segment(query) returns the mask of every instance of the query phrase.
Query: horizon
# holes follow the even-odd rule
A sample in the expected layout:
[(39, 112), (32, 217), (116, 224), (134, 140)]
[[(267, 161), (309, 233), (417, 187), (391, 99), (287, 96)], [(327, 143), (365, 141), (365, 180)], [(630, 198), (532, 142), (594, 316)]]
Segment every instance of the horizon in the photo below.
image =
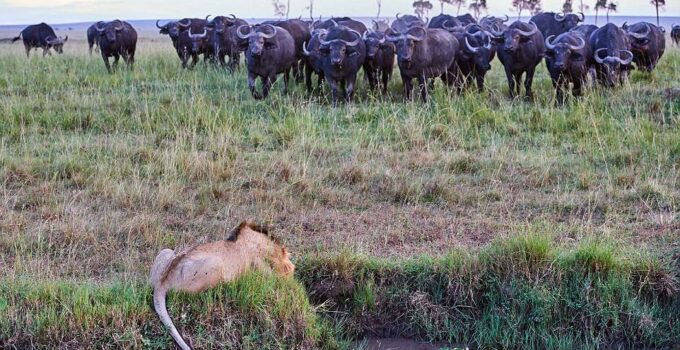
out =
[[(195, 0), (189, 3), (185, 1), (173, 1), (151, 0), (141, 4), (126, 0), (0, 0), (0, 7), (4, 10), (0, 15), (0, 26), (23, 25), (43, 22), (55, 24), (67, 24), (84, 23), (116, 18), (133, 21), (195, 17), (203, 18), (207, 14), (226, 14), (233, 13), (240, 18), (281, 18), (274, 14), (271, 0), (258, 0), (243, 4), (231, 4), (228, 9), (221, 2), (205, 0)], [(375, 1), (360, 2), (352, 5), (352, 10), (347, 10), (345, 4), (339, 4), (333, 0), (314, 0), (314, 17), (322, 16), (326, 17), (335, 16), (375, 17), (377, 13), (377, 6)], [(655, 10), (650, 4), (643, 7), (636, 5), (628, 7), (622, 6), (619, 0), (619, 12), (611, 13), (609, 17), (656, 17)], [(412, 2), (404, 0), (395, 0), (382, 3), (381, 18), (392, 17), (397, 13), (413, 13)], [(481, 14), (517, 16), (517, 12), (511, 10), (510, 0), (488, 0), (488, 10)], [(309, 18), (309, 0), (290, 0), (289, 18)], [(669, 4), (659, 13), (660, 17), (680, 17), (680, 3)], [(564, 0), (544, 0), (542, 6), (543, 11), (559, 11)], [(429, 13), (431, 17), (440, 13), (440, 1), (431, 1), (433, 8)], [(444, 13), (453, 14), (457, 13), (457, 7), (448, 4), (444, 6)], [(586, 16), (594, 18), (595, 14), (591, 5), (589, 10), (585, 11)], [(469, 12), (468, 5), (463, 5), (460, 10), (461, 14)], [(600, 11), (599, 16), (604, 17), (607, 11)], [(524, 10), (522, 17), (527, 17), (528, 11)], [(578, 0), (573, 6), (578, 9)]]

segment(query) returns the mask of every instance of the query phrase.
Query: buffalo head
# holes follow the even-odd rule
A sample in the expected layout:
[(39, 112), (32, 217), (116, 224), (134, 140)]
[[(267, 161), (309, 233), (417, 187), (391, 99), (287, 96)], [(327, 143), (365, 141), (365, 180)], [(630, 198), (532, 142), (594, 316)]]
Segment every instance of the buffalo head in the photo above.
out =
[(473, 62), (475, 67), (485, 72), (491, 69), (490, 61), (492, 58), (492, 45), (490, 33), (483, 30), (482, 27), (476, 24), (471, 24), (466, 27), (463, 40), (464, 44), (463, 55), (470, 57)]
[(612, 86), (616, 85), (616, 82), (621, 80), (621, 76), (625, 67), (631, 64), (634, 56), (632, 52), (627, 50), (617, 50), (602, 48), (599, 49), (594, 52), (594, 58), (596, 62), (604, 67), (606, 78), (605, 82), (607, 86)]
[(320, 43), (319, 51), (321, 55), (329, 57), (331, 65), (338, 68), (342, 68), (347, 57), (355, 56), (359, 52), (355, 49), (362, 39), (362, 35), (357, 31), (350, 29), (345, 29), (355, 37), (351, 42), (340, 38), (329, 40), (326, 39), (327, 35), (333, 33), (321, 34), (319, 37), (319, 45)]
[(560, 24), (564, 31), (568, 31), (577, 26), (581, 22), (585, 21), (585, 15), (581, 12), (578, 14), (570, 13), (564, 14), (566, 13), (556, 13), (554, 16), (554, 20)]
[(183, 30), (190, 28), (192, 23), (191, 19), (184, 19), (179, 21), (172, 21), (162, 26), (159, 25), (159, 20), (156, 21), (156, 27), (160, 29), (159, 33), (162, 34), (169, 35), (173, 40), (177, 40)]
[(384, 48), (386, 42), (385, 35), (382, 33), (374, 31), (368, 32), (368, 31), (364, 33), (363, 39), (366, 45), (366, 55), (369, 60), (375, 57), (381, 48)]
[[(573, 35), (568, 35), (562, 34), (556, 41), (554, 34), (545, 39), (547, 61), (551, 62), (551, 66), (558, 71), (562, 72), (566, 70), (575, 63), (585, 65), (586, 59), (583, 55), (583, 50), (586, 46), (586, 42), (581, 35), (571, 34)], [(575, 37), (578, 44), (575, 45), (569, 42)]]
[[(260, 57), (265, 50), (278, 48), (277, 40), (270, 40), (277, 35), (277, 28), (270, 24), (263, 24), (252, 27), (246, 25), (242, 25), (238, 27), (236, 32), (238, 37), (243, 40), (247, 40), (248, 44), (248, 52), (253, 57)], [(245, 28), (249, 30), (247, 33), (244, 33)]]
[(410, 64), (412, 60), (416, 45), (427, 37), (427, 30), (422, 27), (413, 27), (402, 33), (395, 30), (389, 30), (386, 34), (386, 38), (388, 41), (396, 43), (397, 55), (399, 62)]
[(630, 39), (631, 44), (634, 49), (641, 50), (647, 50), (651, 41), (652, 27), (647, 23), (641, 22), (629, 26), (624, 23), (622, 28)]
[(539, 30), (535, 23), (529, 21), (529, 24), (533, 29), (526, 31), (519, 28), (519, 22), (516, 22), (503, 32), (497, 31), (497, 28), (491, 29), (490, 32), (496, 41), (503, 42), (503, 48), (506, 52), (513, 53), (517, 51), (521, 44), (531, 40), (532, 36), (538, 32)]
[(64, 37), (66, 38), (57, 37), (57, 38), (46, 39), (46, 42), (53, 47), (56, 52), (60, 54), (63, 54), (63, 47), (64, 43), (68, 40), (68, 36)]
[(121, 33), (124, 28), (123, 24), (117, 20), (112, 22), (104, 23), (101, 22), (96, 24), (95, 28), (100, 36), (100, 37), (104, 39), (111, 44), (115, 43), (120, 39)]
[(231, 14), (230, 17), (220, 16), (215, 17), (210, 21), (208, 20), (210, 16), (205, 17), (207, 22), (208, 22), (207, 27), (214, 29), (216, 35), (224, 35), (228, 28), (233, 26), (237, 23), (236, 20), (237, 19), (235, 15)]

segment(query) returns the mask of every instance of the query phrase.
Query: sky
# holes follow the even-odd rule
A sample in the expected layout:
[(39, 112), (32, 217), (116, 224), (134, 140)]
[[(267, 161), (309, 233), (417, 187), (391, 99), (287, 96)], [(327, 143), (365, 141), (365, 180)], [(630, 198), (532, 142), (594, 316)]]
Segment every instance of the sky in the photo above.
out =
[[(204, 17), (208, 14), (216, 15), (233, 13), (242, 18), (262, 18), (273, 17), (272, 0), (91, 0), (0, 0), (0, 25), (37, 23), (42, 21), (54, 24), (80, 22), (108, 19), (164, 19), (188, 17)], [(375, 16), (377, 11), (376, 0), (314, 0), (314, 15)], [(647, 0), (617, 0), (620, 11), (616, 15), (654, 16), (654, 9)], [(382, 15), (391, 17), (398, 12), (411, 13), (413, 0), (382, 0)], [(511, 0), (487, 0), (490, 14), (500, 15), (505, 14), (513, 15), (510, 9)], [(309, 4), (310, 0), (290, 0), (290, 17), (307, 16), (309, 12), (305, 9)], [(670, 0), (661, 16), (680, 16), (680, 1)], [(559, 10), (564, 0), (542, 0), (544, 10)], [(439, 14), (439, 0), (430, 0), (434, 6), (433, 15)], [(455, 13), (456, 9), (449, 5), (445, 5), (445, 13)], [(587, 3), (594, 3), (596, 0), (583, 0)]]

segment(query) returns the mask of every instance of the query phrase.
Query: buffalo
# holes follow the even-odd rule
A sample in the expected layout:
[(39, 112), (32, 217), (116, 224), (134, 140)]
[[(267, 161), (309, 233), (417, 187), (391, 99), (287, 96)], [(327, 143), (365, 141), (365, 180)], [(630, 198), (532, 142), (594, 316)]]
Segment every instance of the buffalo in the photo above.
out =
[(587, 81), (589, 69), (589, 61), (592, 56), (590, 46), (581, 32), (571, 31), (560, 35), (556, 37), (553, 34), (545, 39), (546, 55), (545, 53), (546, 62), (553, 84), (556, 90), (556, 102), (560, 105), (564, 103), (564, 89), (569, 87), (570, 82), (574, 86), (572, 91), (574, 96), (581, 96), (583, 87)]
[(636, 65), (637, 69), (648, 72), (652, 72), (665, 51), (665, 36), (660, 28), (653, 24), (645, 22), (640, 22), (629, 26), (625, 25), (621, 28), (627, 33), (631, 47), (634, 56), (633, 60)]
[(634, 55), (629, 49), (630, 45), (628, 38), (625, 31), (613, 24), (609, 23), (593, 32), (590, 38), (590, 45), (593, 53), (593, 57), (596, 62), (595, 67), (596, 75), (598, 83), (603, 86), (612, 87), (624, 82), (630, 69), (630, 65), (633, 61)]
[(265, 24), (271, 24), (278, 27), (283, 28), (289, 32), (293, 38), (295, 43), (297, 61), (292, 70), (293, 75), (298, 82), (302, 81), (303, 77), (303, 73), (302, 64), (304, 64), (304, 56), (305, 58), (303, 47), (305, 43), (310, 41), (311, 35), (309, 25), (300, 19), (290, 19), (285, 21), (265, 22)]
[(346, 27), (355, 31), (362, 35), (368, 30), (365, 24), (359, 21), (352, 19), (348, 17), (334, 17), (324, 21), (317, 21), (311, 24), (311, 30), (320, 29), (329, 30), (339, 25)]
[(424, 21), (422, 21), (419, 17), (412, 15), (406, 15), (400, 16), (398, 13), (396, 16), (396, 20), (391, 23), (390, 29), (398, 33), (403, 33), (407, 32), (410, 28), (418, 27), (427, 28), (428, 24)]
[(457, 81), (459, 90), (466, 86), (470, 85), (471, 80), (474, 78), (479, 92), (483, 91), (486, 73), (491, 69), (491, 62), (495, 56), (496, 52), (495, 46), (493, 45), (490, 33), (484, 30), (483, 26), (476, 24), (469, 24), (461, 30), (451, 30), (452, 33), (460, 43), (461, 48), (456, 62), (458, 67), (457, 76)]
[(99, 52), (98, 45), (99, 47), (98, 40), (99, 36), (96, 27), (99, 24), (104, 22), (99, 22), (95, 23), (88, 27), (87, 32), (86, 32), (89, 50), (89, 54), (92, 55), (93, 49), (96, 45), (95, 51)]
[(590, 37), (594, 31), (598, 29), (599, 28), (595, 25), (587, 24), (582, 24), (575, 27), (570, 30), (572, 32), (576, 32), (581, 33), (586, 40), (589, 40)]
[[(203, 28), (202, 33), (192, 33), (192, 29), (186, 30), (181, 32), (178, 40), (176, 48), (182, 63), (182, 68), (194, 68), (199, 59), (199, 55), (204, 54), (206, 62), (212, 55), (212, 47), (210, 44), (213, 39), (214, 34), (214, 30), (208, 30), (207, 26)], [(192, 61), (190, 66), (188, 62), (190, 57)]]
[(384, 33), (390, 26), (389, 22), (386, 20), (381, 20), (375, 21), (377, 20), (372, 20), (373, 25), (372, 26), (373, 31), (380, 32)]
[(303, 50), (305, 57), (305, 78), (306, 88), (308, 92), (312, 92), (312, 73), (318, 74), (318, 85), (320, 87), (324, 79), (323, 64), (323, 57), (319, 51), (320, 45), (319, 35), (327, 33), (327, 29), (317, 29), (312, 31), (310, 41), (303, 46)]
[[(210, 16), (206, 17), (207, 27), (213, 30), (212, 41), (212, 52), (216, 61), (223, 67), (227, 67), (233, 72), (238, 66), (240, 58), (239, 39), (236, 33), (236, 29), (242, 25), (247, 25), (247, 22), (231, 14), (230, 17), (222, 16), (217, 16), (208, 22)], [(225, 59), (228, 55), (230, 61), (227, 63)]]
[(500, 43), (497, 54), (504, 67), (508, 83), (511, 98), (520, 95), (522, 77), (526, 72), (526, 79), (524, 83), (527, 97), (532, 99), (532, 85), (536, 67), (541, 61), (543, 57), (545, 49), (543, 36), (535, 23), (532, 22), (528, 23), (517, 21), (512, 24), (503, 32), (491, 31), (495, 40)]
[(585, 15), (582, 13), (577, 14), (571, 13), (564, 14), (564, 13), (545, 12), (535, 15), (529, 21), (535, 23), (545, 38), (552, 35), (556, 36), (569, 31), (585, 20)]
[(485, 30), (489, 30), (494, 29), (497, 31), (504, 31), (507, 27), (506, 22), (510, 19), (506, 14), (505, 18), (496, 17), (492, 16), (486, 16), (479, 20), (479, 25)]
[(385, 37), (388, 41), (396, 43), (398, 64), (404, 87), (405, 98), (410, 101), (413, 88), (412, 80), (417, 79), (419, 84), (421, 99), (426, 102), (428, 98), (428, 88), (426, 84), (429, 79), (441, 77), (448, 81), (448, 77), (452, 72), (459, 49), (458, 39), (443, 29), (427, 29), (416, 25), (404, 32), (399, 32), (395, 30), (388, 30)]
[(132, 69), (134, 65), (134, 58), (136, 49), (137, 37), (137, 32), (128, 22), (117, 20), (109, 22), (98, 22), (95, 28), (99, 36), (98, 40), (101, 54), (108, 72), (111, 73), (112, 69), (109, 63), (109, 57), (114, 57), (113, 68), (115, 71), (120, 57), (122, 56), (127, 65)]
[(345, 100), (349, 102), (352, 100), (354, 94), (357, 75), (363, 64), (366, 56), (366, 48), (360, 32), (343, 25), (337, 25), (326, 32), (319, 35), (319, 51), (322, 57), (322, 69), (325, 77), (332, 91), (333, 105), (337, 105), (339, 98), (339, 93), (342, 88)]
[[(186, 55), (186, 52), (190, 45), (190, 43), (188, 39), (180, 40), (180, 39), (185, 31), (189, 31), (193, 33), (202, 33), (207, 26), (207, 22), (205, 19), (195, 18), (184, 18), (178, 21), (171, 21), (160, 27), (158, 19), (156, 22), (156, 27), (160, 29), (159, 33), (165, 35), (169, 35), (179, 58), (183, 61), (183, 67), (187, 67), (183, 59)], [(208, 50), (207, 45), (202, 48), (202, 53)], [(192, 65), (192, 66), (196, 64), (195, 60)], [(181, 41), (183, 45), (179, 45)]]
[(43, 57), (50, 53), (51, 56), (50, 49), (53, 48), (58, 54), (63, 54), (63, 45), (68, 39), (68, 35), (64, 38), (58, 37), (52, 27), (44, 23), (42, 23), (35, 25), (31, 25), (22, 30), (18, 36), (12, 39), (12, 43), (22, 39), (25, 47), (27, 57), (29, 57), (30, 51), (33, 48), (43, 48)]
[(379, 77), (381, 80), (381, 85), (383, 94), (387, 94), (387, 85), (391, 78), (395, 61), (395, 56), (396, 48), (393, 43), (386, 41), (384, 32), (370, 31), (365, 33), (363, 37), (366, 47), (366, 58), (363, 66), (365, 74), (369, 82), (369, 86), (372, 91), (377, 87)]
[(671, 36), (673, 42), (676, 46), (680, 46), (680, 25), (676, 25), (674, 24), (672, 25)]
[[(251, 27), (247, 25), (242, 25), (238, 27), (236, 32), (238, 37), (243, 40), (247, 40), (246, 59), (246, 63), (248, 71), (248, 85), (252, 95), (256, 99), (262, 99), (267, 97), (272, 84), (277, 80), (277, 75), (283, 73), (285, 91), (287, 92), (290, 71), (296, 62), (296, 55), (295, 42), (291, 34), (285, 29), (268, 24), (262, 24)], [(256, 81), (259, 77), (262, 82), (262, 93), (260, 94), (256, 88)], [(244, 32), (245, 28), (250, 31)]]

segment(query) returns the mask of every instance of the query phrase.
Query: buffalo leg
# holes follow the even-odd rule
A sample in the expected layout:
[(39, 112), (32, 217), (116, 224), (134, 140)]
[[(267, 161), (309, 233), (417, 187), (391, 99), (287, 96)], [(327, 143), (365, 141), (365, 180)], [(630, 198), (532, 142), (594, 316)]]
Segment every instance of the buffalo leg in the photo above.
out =
[(520, 72), (514, 74), (515, 86), (515, 96), (519, 96), (521, 95), (522, 75), (524, 73)]
[(263, 82), (263, 88), (262, 97), (267, 99), (271, 86), (276, 82), (277, 78), (276, 74), (273, 74), (269, 76), (265, 78), (265, 77), (262, 78)]
[(476, 78), (477, 88), (479, 93), (483, 92), (484, 90), (485, 77), (483, 74), (477, 73), (475, 77)]
[(585, 77), (581, 78), (574, 81), (573, 86), (573, 95), (576, 97), (581, 97), (583, 93), (583, 86), (585, 82)]
[(514, 99), (515, 95), (515, 76), (510, 71), (506, 69), (506, 75), (508, 83), (509, 90), (509, 94), (511, 99)]
[(386, 69), (385, 68), (382, 72), (382, 90), (384, 95), (387, 95), (388, 91), (388, 84), (390, 80), (391, 76), (391, 72)]
[(375, 91), (377, 85), (377, 81), (376, 74), (375, 70), (370, 68), (364, 67), (364, 72), (369, 84), (369, 88), (371, 92)]
[(332, 93), (333, 107), (336, 107), (339, 99), (338, 95), (339, 93), (338, 89), (339, 91), (338, 81), (334, 79), (328, 79), (328, 82), (331, 88)]
[(115, 54), (114, 55), (114, 60), (112, 66), (114, 71), (117, 71), (118, 64), (120, 57), (121, 56), (117, 53)]
[(108, 72), (108, 73), (112, 73), (112, 72), (108, 57), (103, 54), (102, 53), (102, 57), (106, 68)]
[(283, 73), (284, 85), (284, 94), (288, 94), (289, 80), (290, 69), (288, 69)]
[(533, 67), (526, 71), (525, 89), (526, 95), (527, 98), (532, 99), (533, 97), (532, 85), (535, 72), (535, 67)]
[(428, 82), (426, 78), (423, 76), (419, 76), (418, 78), (418, 82), (420, 91), (421, 99), (423, 102), (427, 102), (428, 98), (428, 85), (433, 85), (433, 83), (434, 79), (432, 79)]
[(48, 53), (51, 56), (50, 48), (48, 47), (43, 47), (43, 57), (45, 57)]
[(346, 79), (346, 90), (345, 97), (347, 102), (349, 103), (352, 101), (354, 94), (355, 90), (356, 78), (356, 74), (352, 75)]
[(28, 59), (30, 57), (30, 55), (29, 57), (31, 49), (30, 45), (25, 44), (26, 55)]
[(256, 84), (257, 78), (257, 76), (249, 72), (248, 77), (248, 86), (250, 90), (252, 96), (257, 100), (262, 99), (262, 97), (257, 90)]
[(413, 88), (412, 82), (412, 78), (406, 77), (402, 74), (402, 78), (404, 91), (404, 96), (406, 100), (411, 100), (411, 96)]
[(312, 68), (309, 64), (305, 65), (305, 81), (306, 89), (308, 93), (311, 93), (312, 89)]

